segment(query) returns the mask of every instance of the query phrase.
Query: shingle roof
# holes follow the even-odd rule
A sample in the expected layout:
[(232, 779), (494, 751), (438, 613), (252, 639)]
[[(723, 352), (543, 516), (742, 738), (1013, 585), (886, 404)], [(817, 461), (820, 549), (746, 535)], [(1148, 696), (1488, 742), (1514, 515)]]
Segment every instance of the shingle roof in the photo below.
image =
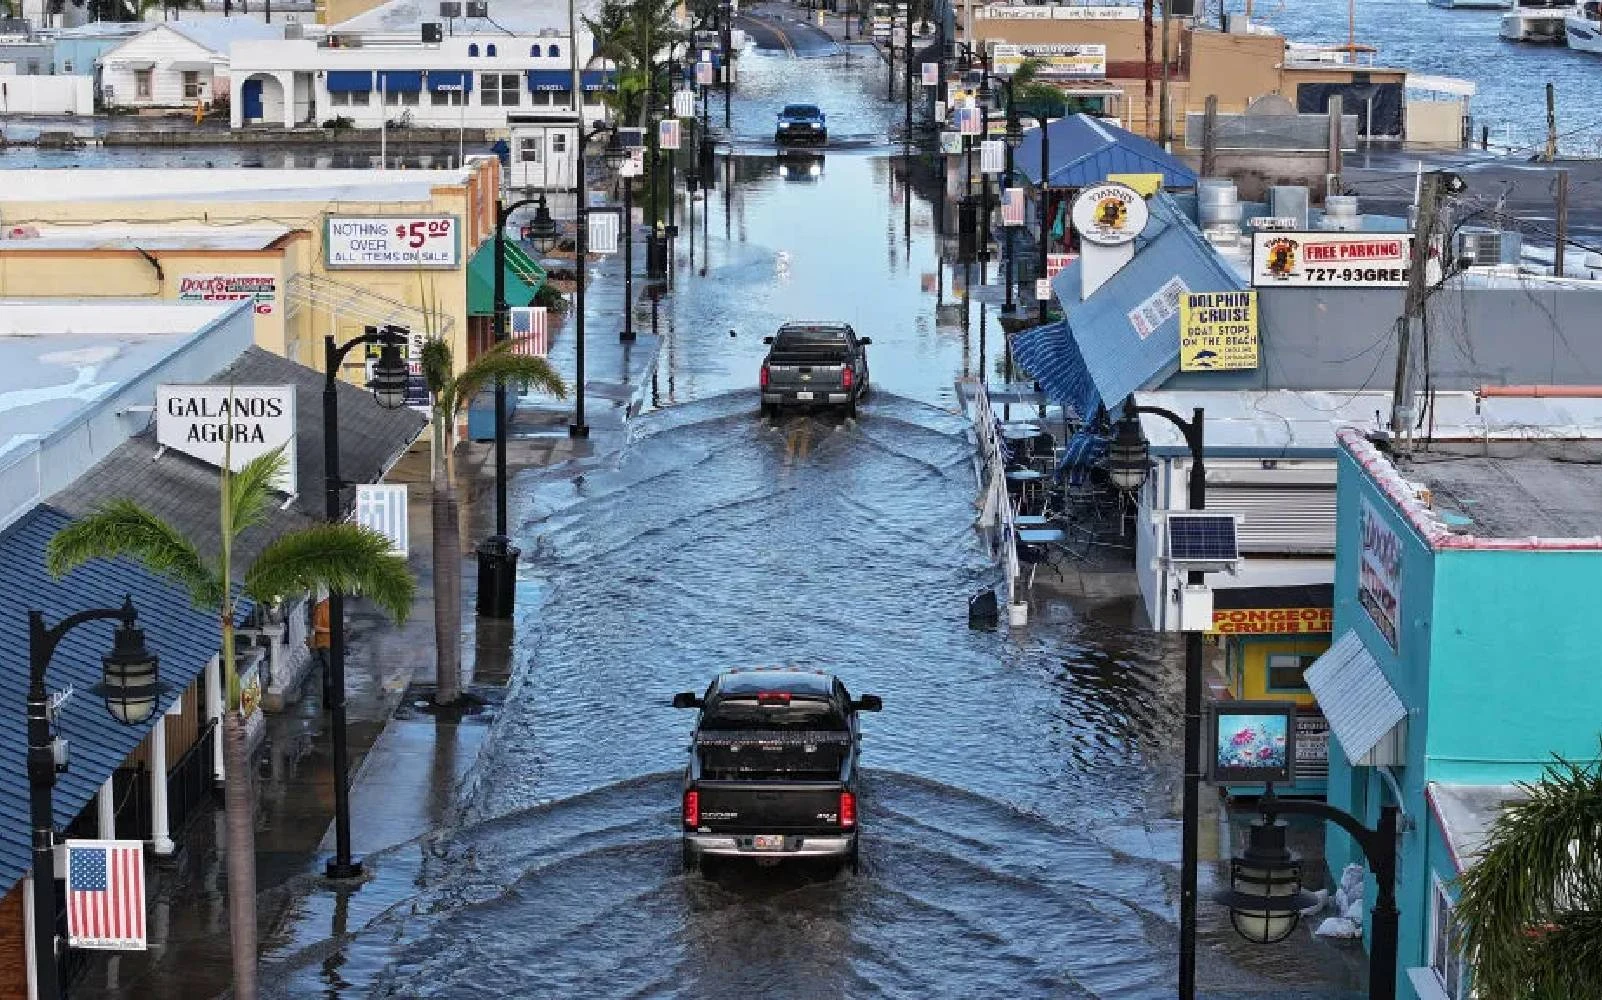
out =
[[(220, 550), (216, 468), (171, 450), (158, 457), (154, 431), (149, 429), (124, 443), (67, 489), (50, 499), (69, 513), (80, 516), (110, 498), (132, 498), (184, 532), (210, 557)], [(252, 346), (211, 381), (216, 384), (295, 385), (298, 495), (287, 509), (273, 508), (261, 525), (242, 536), (235, 551), (239, 567), (247, 565), (272, 538), (323, 519), (323, 495), (322, 373)], [(427, 423), (425, 416), (411, 409), (385, 410), (364, 389), (341, 381), (338, 390), (342, 478), (348, 483), (376, 482), (417, 437)], [(347, 507), (353, 494), (347, 489)]]
[[(1105, 181), (1109, 173), (1163, 173), (1165, 187), (1194, 187), (1197, 179), (1195, 173), (1181, 161), (1150, 140), (1087, 114), (1074, 114), (1048, 124), (1050, 184), (1056, 187), (1081, 187)], [(1038, 127), (1024, 132), (1014, 158), (1015, 169), (1023, 174), (1031, 185), (1039, 184), (1041, 135)]]
[[(92, 560), (58, 581), (46, 571), (42, 557), (49, 539), (71, 520), (64, 512), (39, 505), (0, 534), (0, 891), (9, 890), (30, 866), (29, 798), (26, 764), (26, 700), (29, 681), (28, 644), (29, 610), (41, 611), (50, 627), (79, 610), (120, 607), (125, 595), (131, 595), (149, 647), (160, 659), (160, 678), (171, 686), (160, 700), (154, 720), (191, 684), (220, 646), (215, 613), (194, 608), (185, 592), (129, 560)], [(148, 734), (154, 722), (126, 727), (112, 719), (102, 700), (87, 690), (101, 679), (101, 657), (110, 651), (114, 622), (91, 622), (70, 631), (58, 647), (47, 674), (48, 690), (75, 690), (60, 709), (57, 733), (69, 742), (69, 771), (58, 776), (53, 797), (53, 815), (58, 828), (66, 826), (84, 809), (104, 782)]]

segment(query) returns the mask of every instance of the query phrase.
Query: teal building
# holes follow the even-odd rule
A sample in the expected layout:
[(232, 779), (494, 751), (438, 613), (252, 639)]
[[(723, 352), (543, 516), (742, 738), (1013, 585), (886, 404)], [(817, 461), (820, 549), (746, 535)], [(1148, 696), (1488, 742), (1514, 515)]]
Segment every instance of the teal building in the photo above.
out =
[[(1602, 679), (1595, 631), (1602, 588), (1602, 442), (1536, 438), (1417, 448), (1405, 459), (1384, 452), (1354, 429), (1339, 432), (1333, 644), (1306, 676), (1330, 724), (1328, 801), (1375, 827), (1382, 804), (1399, 804), (1404, 815), (1398, 853), (1398, 903), (1401, 915), (1398, 996), (1427, 1000), (1468, 1000), (1472, 975), (1461, 953), (1453, 919), (1457, 877), (1469, 866), (1500, 808), (1520, 795), (1514, 782), (1538, 780), (1555, 753), (1580, 762), (1596, 759), (1602, 727)], [(1326, 835), (1326, 857), (1332, 878), (1364, 858), (1346, 834), (1331, 825)], [(1370, 874), (1367, 899), (1372, 907), (1375, 888)]]

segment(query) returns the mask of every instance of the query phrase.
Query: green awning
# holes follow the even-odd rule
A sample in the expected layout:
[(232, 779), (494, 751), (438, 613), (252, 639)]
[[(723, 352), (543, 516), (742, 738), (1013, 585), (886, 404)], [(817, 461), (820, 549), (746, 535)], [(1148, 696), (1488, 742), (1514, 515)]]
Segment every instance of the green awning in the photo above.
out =
[[(520, 307), (532, 304), (536, 295), (546, 278), (545, 270), (514, 241), (507, 241), (505, 248), (505, 296), (508, 307)], [(494, 282), (494, 240), (485, 240), (473, 255), (468, 265), (468, 307), (470, 316), (493, 316)]]

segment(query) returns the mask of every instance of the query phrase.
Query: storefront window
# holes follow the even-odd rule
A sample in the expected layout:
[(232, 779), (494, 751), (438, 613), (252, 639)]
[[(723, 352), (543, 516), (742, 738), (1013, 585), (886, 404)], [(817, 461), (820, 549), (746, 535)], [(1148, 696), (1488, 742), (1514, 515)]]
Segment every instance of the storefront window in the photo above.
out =
[(369, 106), (372, 91), (330, 91), (330, 105), (335, 106)]
[(480, 105), (488, 106), (514, 107), (520, 104), (520, 74), (512, 73), (482, 73), (480, 77)]
[(1467, 1000), (1468, 995), (1461, 942), (1461, 929), (1455, 918), (1455, 908), (1440, 880), (1436, 879), (1433, 885), (1434, 895), (1430, 928), (1431, 934), (1430, 965), (1440, 982), (1446, 996), (1452, 1000)]

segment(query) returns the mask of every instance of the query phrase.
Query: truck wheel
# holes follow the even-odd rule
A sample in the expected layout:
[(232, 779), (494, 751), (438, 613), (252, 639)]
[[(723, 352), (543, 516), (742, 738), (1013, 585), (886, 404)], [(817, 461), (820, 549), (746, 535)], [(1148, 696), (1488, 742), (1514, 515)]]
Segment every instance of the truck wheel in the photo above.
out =
[(763, 403), (760, 407), (760, 415), (761, 419), (777, 420), (778, 416), (778, 409), (776, 405), (767, 403)]
[(854, 420), (857, 418), (857, 400), (854, 398), (846, 404), (844, 410), (844, 415), (847, 419)]
[(683, 870), (687, 873), (696, 871), (699, 868), (697, 852), (687, 843), (682, 844), (682, 856)]
[(853, 876), (860, 873), (860, 839), (853, 841), (846, 863), (850, 870)]
[(703, 880), (715, 880), (722, 869), (723, 859), (715, 855), (701, 855), (698, 860), (700, 874)]

